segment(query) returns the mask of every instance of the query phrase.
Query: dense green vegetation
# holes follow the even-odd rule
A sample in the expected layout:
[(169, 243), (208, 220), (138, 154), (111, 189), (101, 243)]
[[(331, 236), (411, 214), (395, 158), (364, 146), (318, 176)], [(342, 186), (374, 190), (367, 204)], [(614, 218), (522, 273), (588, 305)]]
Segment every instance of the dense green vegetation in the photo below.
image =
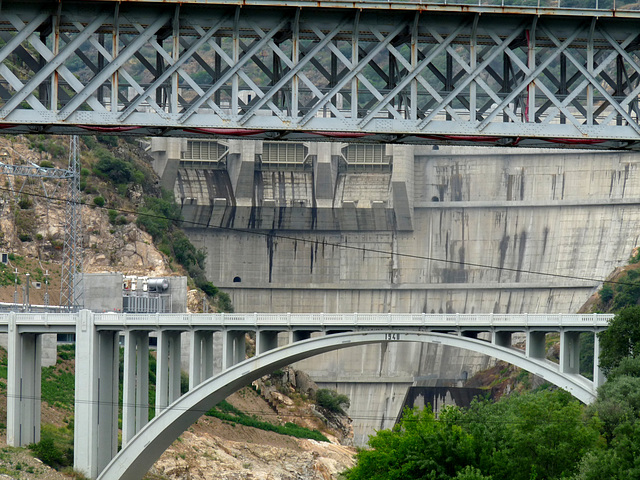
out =
[(316, 393), (316, 404), (334, 413), (344, 413), (344, 409), (350, 407), (350, 401), (347, 395), (341, 394), (334, 390), (326, 389), (319, 389)]
[(58, 345), (58, 360), (55, 366), (42, 368), (42, 400), (46, 402), (50, 405), (63, 410), (73, 411), (75, 380), (75, 375), (70, 364), (63, 368), (61, 360), (72, 360), (75, 356), (75, 345)]
[[(600, 363), (608, 376), (607, 382), (599, 388), (597, 400), (587, 408), (562, 390), (546, 390), (506, 397), (497, 402), (475, 400), (468, 409), (454, 407), (446, 408), (437, 419), (429, 410), (407, 411), (399, 424), (391, 430), (383, 430), (370, 438), (369, 449), (358, 453), (356, 466), (343, 474), (346, 480), (406, 479), (451, 480), (628, 480), (640, 478), (640, 306), (634, 304), (625, 306), (617, 313), (607, 330), (598, 334), (601, 347)], [(629, 292), (628, 288), (621, 288), (619, 292)]]
[(207, 416), (214, 417), (233, 424), (239, 424), (267, 431), (271, 431), (279, 434), (286, 435), (298, 438), (306, 438), (315, 440), (328, 442), (329, 440), (321, 433), (317, 430), (312, 430), (299, 426), (292, 422), (288, 422), (283, 425), (278, 425), (260, 420), (253, 416), (249, 416), (240, 410), (234, 407), (226, 401), (222, 401), (217, 405), (206, 413)]
[(44, 463), (54, 468), (58, 469), (71, 468), (73, 465), (73, 422), (69, 422), (65, 427), (59, 428), (49, 424), (43, 424), (41, 428), (41, 440), (37, 443), (33, 444), (29, 446), (35, 456)]
[(535, 393), (509, 396), (498, 402), (475, 400), (470, 408), (446, 407), (437, 419), (429, 409), (406, 411), (400, 423), (393, 429), (379, 432), (368, 441), (372, 449), (360, 451), (357, 456), (358, 464), (344, 475), (349, 480), (375, 480), (426, 479), (430, 480), (471, 479), (501, 480), (562, 479), (576, 473), (581, 457), (599, 445), (598, 422), (594, 419), (585, 419), (579, 402), (563, 391), (543, 390)]
[(608, 375), (619, 366), (624, 359), (640, 357), (640, 306), (635, 305), (626, 307), (617, 313), (607, 330), (599, 334), (601, 350), (600, 361), (600, 365), (605, 374)]
[[(640, 303), (640, 269), (630, 268), (623, 273), (614, 281), (605, 282), (599, 292), (600, 301), (597, 307), (600, 311), (609, 312), (617, 312), (628, 306), (636, 305)], [(640, 263), (640, 251), (630, 259), (629, 263), (633, 265)]]

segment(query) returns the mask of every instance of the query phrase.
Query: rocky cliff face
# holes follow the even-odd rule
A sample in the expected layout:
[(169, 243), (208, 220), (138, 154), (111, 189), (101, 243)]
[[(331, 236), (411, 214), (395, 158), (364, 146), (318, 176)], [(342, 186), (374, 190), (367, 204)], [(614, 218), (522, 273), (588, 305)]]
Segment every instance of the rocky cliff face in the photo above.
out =
[(341, 473), (355, 464), (355, 449), (350, 446), (353, 441), (353, 431), (350, 418), (342, 414), (332, 414), (317, 406), (310, 399), (318, 389), (306, 374), (288, 367), (258, 381), (254, 385), (254, 389), (246, 388), (228, 398), (228, 402), (234, 407), (263, 421), (279, 425), (291, 422), (307, 428), (320, 430), (331, 442), (324, 442), (287, 436), (205, 416), (180, 436), (155, 464), (151, 473), (175, 480), (207, 480), (212, 478), (226, 480), (327, 480), (338, 479)]
[(355, 450), (350, 447), (311, 440), (301, 440), (288, 437), (284, 438), (271, 432), (255, 431), (249, 427), (224, 425), (219, 420), (203, 419), (186, 432), (166, 451), (155, 465), (151, 473), (162, 475), (172, 480), (208, 480), (212, 479), (229, 480), (322, 480), (337, 479), (340, 472), (354, 465)]

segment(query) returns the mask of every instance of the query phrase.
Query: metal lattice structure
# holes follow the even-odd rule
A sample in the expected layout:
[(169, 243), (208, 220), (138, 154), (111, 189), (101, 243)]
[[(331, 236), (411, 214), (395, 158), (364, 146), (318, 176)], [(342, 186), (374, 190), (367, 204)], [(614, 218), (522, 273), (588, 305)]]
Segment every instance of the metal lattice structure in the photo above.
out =
[(78, 136), (71, 136), (69, 143), (69, 177), (65, 216), (65, 232), (63, 250), (63, 258), (61, 272), (60, 306), (70, 311), (76, 311), (83, 306), (82, 265), (82, 232), (81, 209), (79, 181), (80, 179), (78, 153)]
[[(73, 272), (82, 272), (82, 259), (80, 235), (81, 227), (79, 196), (79, 165), (77, 159), (77, 137), (72, 137), (70, 144), (70, 154), (69, 169), (47, 168), (31, 163), (27, 165), (11, 165), (0, 162), (0, 175), (19, 176), (34, 179), (38, 179), (42, 182), (42, 188), (48, 199), (47, 189), (43, 181), (47, 179), (66, 181), (68, 185), (66, 195), (63, 256), (61, 275), (61, 286), (60, 305), (70, 310), (75, 310), (82, 305), (82, 295), (81, 274), (74, 278)], [(46, 270), (45, 277), (46, 292), (44, 298), (44, 306), (49, 306), (48, 280), (49, 274)], [(16, 288), (14, 294), (14, 305), (18, 306), (17, 279), (17, 268), (16, 271)], [(25, 184), (18, 191), (13, 192), (16, 196), (20, 195)]]
[(485, 143), (503, 145), (580, 145), (595, 148), (636, 148), (640, 135), (640, 54), (640, 11), (615, 10), (605, 2), (585, 2), (585, 9), (560, 10), (551, 8), (360, 1), (346, 5), (336, 1), (308, 2), (242, 1), (242, 7), (231, 2), (204, 0), (187, 2), (117, 1), (36, 1), (4, 3), (0, 12), (0, 126), (11, 132), (79, 133), (108, 132), (119, 134), (228, 137), (233, 136), (279, 140), (322, 140), (333, 139), (377, 143)]

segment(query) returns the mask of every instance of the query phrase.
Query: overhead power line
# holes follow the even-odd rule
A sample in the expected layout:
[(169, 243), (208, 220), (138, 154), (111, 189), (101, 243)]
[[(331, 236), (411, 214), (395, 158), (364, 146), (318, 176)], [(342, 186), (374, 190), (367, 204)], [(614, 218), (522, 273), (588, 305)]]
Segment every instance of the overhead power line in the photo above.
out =
[[(597, 277), (591, 277), (538, 271), (504, 266), (499, 266), (459, 260), (438, 258), (426, 255), (398, 252), (342, 243), (323, 241), (324, 246), (357, 251), (365, 253), (372, 253), (394, 257), (424, 260), (465, 267), (479, 268), (555, 278), (584, 281), (598, 284), (603, 283), (627, 285), (634, 285), (634, 283)], [(128, 214), (166, 220), (179, 224), (188, 226), (235, 232), (250, 235), (254, 235), (276, 239), (293, 241), (304, 243), (316, 244), (317, 240), (279, 233), (272, 231), (263, 231), (221, 226), (211, 226), (205, 223), (174, 218), (156, 214), (138, 212), (121, 208), (114, 208), (107, 206), (92, 205), (92, 208), (107, 210), (114, 210), (122, 214)], [(26, 195), (44, 198), (50, 200), (65, 201), (60, 198), (53, 198), (31, 192)], [(5, 187), (0, 187), (0, 191), (15, 193), (12, 189)]]

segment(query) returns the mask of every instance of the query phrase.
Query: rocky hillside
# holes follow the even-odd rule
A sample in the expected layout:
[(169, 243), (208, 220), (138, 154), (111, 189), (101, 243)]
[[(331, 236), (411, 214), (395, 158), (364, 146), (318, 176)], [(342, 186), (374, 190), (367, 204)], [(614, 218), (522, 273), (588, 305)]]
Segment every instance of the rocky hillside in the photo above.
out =
[[(143, 199), (142, 185), (133, 181), (115, 184), (109, 176), (101, 173), (99, 155), (136, 161), (147, 189), (153, 190), (156, 179), (151, 169), (142, 160), (138, 145), (109, 137), (103, 144), (89, 136), (90, 140), (80, 141), (82, 221), (82, 238), (84, 271), (88, 273), (114, 271), (140, 275), (161, 276), (173, 274), (176, 269), (169, 258), (155, 247), (151, 236), (136, 226), (136, 212)], [(4, 188), (0, 189), (0, 251), (9, 253), (9, 265), (0, 265), (0, 302), (12, 302), (16, 288), (14, 271), (18, 270), (18, 302), (23, 302), (22, 288), (28, 272), (32, 281), (41, 282), (41, 288), (30, 288), (30, 301), (34, 304), (42, 304), (47, 280), (50, 304), (57, 304), (60, 297), (60, 270), (64, 233), (66, 181), (43, 180), (17, 176), (3, 175)], [(68, 165), (68, 137), (18, 136), (14, 137), (0, 137), (0, 162), (15, 165), (36, 165), (66, 169)]]
[[(176, 479), (331, 479), (353, 464), (354, 449), (341, 444), (351, 444), (350, 420), (346, 416), (322, 410), (309, 400), (317, 387), (304, 375), (285, 368), (274, 377), (257, 382), (255, 389), (247, 388), (228, 399), (228, 404), (247, 417), (279, 427), (293, 423), (312, 431), (317, 430), (332, 442), (297, 438), (244, 425), (234, 419), (204, 416), (177, 440), (156, 464), (149, 478)], [(160, 195), (156, 178), (136, 143), (112, 137), (85, 137), (80, 142), (84, 271), (90, 273), (116, 271), (134, 275), (164, 276), (189, 273), (174, 259), (167, 245), (156, 246), (151, 235), (136, 225), (136, 214), (147, 195)], [(0, 196), (0, 252), (9, 253), (9, 265), (0, 265), (0, 302), (12, 303), (17, 292), (18, 303), (22, 304), (26, 274), (31, 275), (30, 304), (43, 304), (46, 291), (52, 304), (58, 304), (64, 228), (64, 182), (4, 176)], [(68, 141), (66, 137), (36, 136), (0, 137), (0, 161), (8, 164), (68, 168)], [(27, 449), (16, 449), (0, 446), (0, 478), (46, 479), (57, 480), (74, 475), (68, 470), (63, 474), (40, 462)], [(71, 399), (43, 403), (42, 423), (68, 441), (72, 423)], [(61, 359), (52, 372), (59, 383), (73, 371), (73, 361)], [(190, 311), (199, 311), (202, 307), (203, 292), (194, 288), (188, 294)], [(0, 397), (4, 396), (6, 388), (0, 367)], [(0, 407), (0, 416), (6, 416), (5, 407)], [(0, 398), (0, 406), (7, 402)]]
[(234, 423), (230, 420), (204, 416), (177, 440), (162, 456), (150, 473), (152, 478), (168, 478), (172, 480), (192, 479), (255, 480), (322, 480), (337, 479), (342, 471), (354, 465), (355, 448), (345, 445), (352, 443), (352, 430), (347, 415), (331, 413), (314, 404), (303, 390), (312, 395), (317, 388), (307, 377), (300, 383), (305, 374), (286, 368), (283, 375), (279, 372), (256, 382), (253, 388), (245, 388), (226, 399), (233, 408), (261, 421), (276, 425), (285, 425), (292, 422), (310, 430), (318, 430), (332, 442), (327, 442), (310, 439), (301, 439)]

